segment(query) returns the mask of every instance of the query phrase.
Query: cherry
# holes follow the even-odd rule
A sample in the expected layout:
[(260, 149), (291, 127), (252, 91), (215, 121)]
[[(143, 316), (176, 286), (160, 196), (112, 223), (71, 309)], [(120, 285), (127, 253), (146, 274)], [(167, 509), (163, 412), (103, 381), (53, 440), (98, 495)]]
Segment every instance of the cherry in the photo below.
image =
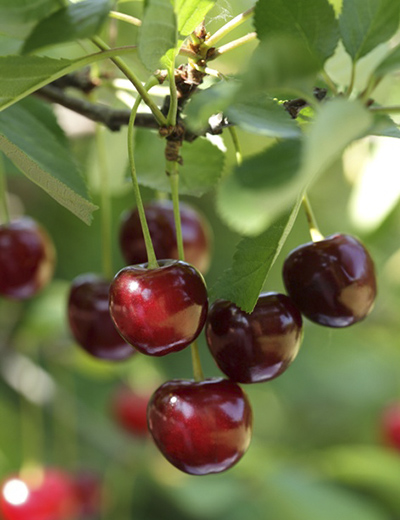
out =
[(112, 397), (111, 406), (112, 414), (117, 423), (126, 431), (135, 436), (140, 437), (148, 436), (147, 417), (147, 406), (151, 395), (137, 393), (127, 386), (120, 386)]
[(376, 294), (376, 282), (373, 262), (366, 248), (355, 238), (349, 235), (341, 234), (335, 234), (320, 241), (307, 243), (293, 250), (285, 260), (283, 268), (283, 277), (287, 292), (301, 312), (309, 319), (321, 325), (332, 327), (344, 327), (349, 326), (364, 319), (372, 309)]
[(4, 481), (1, 488), (0, 504), (2, 519), (7, 520), (70, 520), (77, 517), (78, 507), (73, 482), (67, 474), (57, 469), (46, 469), (44, 470), (33, 470), (26, 475), (11, 477)]
[(170, 463), (184, 472), (194, 475), (203, 475), (225, 471), (238, 462), (249, 446), (252, 430), (252, 411), (247, 396), (235, 382), (220, 378), (215, 378), (197, 382), (190, 380), (175, 380), (169, 381), (160, 386), (153, 395), (148, 406), (148, 425), (155, 442), (161, 452)]
[(75, 339), (81, 347), (94, 357), (114, 361), (125, 360), (136, 352), (119, 334), (111, 318), (109, 310), (109, 292), (110, 282), (94, 274), (88, 273), (79, 276), (73, 280), (70, 290), (67, 309), (70, 328)]
[(203, 277), (195, 268), (185, 262), (173, 260), (161, 260), (158, 268), (149, 269), (146, 264), (124, 267), (116, 276), (110, 287), (110, 312), (116, 326), (123, 337), (138, 350), (143, 353), (154, 356), (160, 356), (181, 350), (187, 346), (200, 334), (206, 319), (208, 307), (207, 291)]
[(248, 315), (234, 304), (225, 300), (218, 300), (210, 307), (206, 327), (206, 337), (210, 351), (222, 372), (234, 381), (242, 383), (254, 383), (271, 380), (284, 372), (297, 355), (302, 340), (302, 319), (300, 313), (289, 297), (282, 294), (272, 292), (261, 294), (252, 313)]
[(46, 231), (39, 224), (29, 217), (23, 217), (4, 224), (0, 225), (0, 295), (18, 300), (30, 298), (40, 291), (50, 280), (53, 276), (55, 260), (55, 251), (52, 241)]
[(80, 470), (75, 476), (73, 482), (74, 488), (79, 510), (77, 518), (85, 518), (94, 516), (99, 514), (103, 500), (102, 495), (102, 483), (98, 474), (89, 470)]
[(383, 442), (390, 447), (400, 452), (400, 402), (395, 402), (385, 407), (385, 408), (382, 414), (381, 421), (381, 428), (382, 432)]
[[(186, 204), (180, 202), (180, 211), (183, 243), (185, 254), (185, 260), (196, 267), (201, 272), (206, 273), (210, 262), (210, 227), (205, 219), (198, 211)], [(156, 256), (159, 259), (179, 259), (172, 202), (168, 200), (156, 200), (145, 205), (145, 213)], [(128, 264), (138, 264), (147, 262), (147, 255), (138, 212), (135, 208), (123, 214), (120, 232), (120, 245), (124, 258)]]

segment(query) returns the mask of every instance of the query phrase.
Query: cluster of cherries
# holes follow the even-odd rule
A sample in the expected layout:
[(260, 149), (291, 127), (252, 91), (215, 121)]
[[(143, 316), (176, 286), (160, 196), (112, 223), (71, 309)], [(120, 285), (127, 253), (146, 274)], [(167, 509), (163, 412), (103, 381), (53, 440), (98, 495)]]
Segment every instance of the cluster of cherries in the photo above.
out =
[[(172, 203), (168, 201), (155, 201), (145, 206), (145, 212), (159, 267), (149, 269), (138, 212), (134, 210), (125, 215), (120, 230), (120, 245), (128, 266), (120, 270), (111, 282), (94, 274), (81, 275), (72, 282), (68, 303), (68, 319), (73, 336), (84, 349), (95, 357), (116, 361), (127, 359), (137, 351), (152, 356), (161, 356), (182, 350), (191, 344), (204, 328), (209, 349), (219, 368), (228, 377), (200, 380), (171, 380), (160, 386), (151, 397), (147, 406), (147, 425), (156, 444), (168, 461), (186, 473), (197, 475), (221, 472), (233, 466), (248, 449), (252, 433), (252, 411), (248, 398), (239, 385), (268, 381), (282, 374), (296, 357), (302, 340), (302, 315), (321, 325), (332, 327), (346, 327), (364, 319), (372, 308), (376, 294), (376, 282), (373, 262), (365, 247), (351, 235), (338, 234), (302, 245), (291, 252), (283, 263), (283, 279), (288, 295), (272, 292), (262, 293), (252, 313), (248, 315), (231, 302), (219, 299), (208, 308), (207, 290), (202, 273), (207, 269), (210, 258), (210, 234), (208, 225), (198, 212), (186, 205), (181, 204), (182, 235), (187, 263), (178, 259)], [(23, 220), (0, 227), (0, 294), (13, 297), (28, 297), (41, 288), (53, 265), (54, 253), (42, 229), (30, 220)], [(31, 235), (30, 239), (25, 238), (28, 229)]]

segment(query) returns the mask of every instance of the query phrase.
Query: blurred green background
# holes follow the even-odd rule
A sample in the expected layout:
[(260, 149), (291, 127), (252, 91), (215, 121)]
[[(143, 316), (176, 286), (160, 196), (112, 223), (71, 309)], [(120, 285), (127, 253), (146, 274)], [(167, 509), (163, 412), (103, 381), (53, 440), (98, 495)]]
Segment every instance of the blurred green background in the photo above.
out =
[[(379, 295), (374, 310), (365, 321), (347, 329), (331, 330), (306, 321), (303, 345), (295, 362), (281, 377), (266, 384), (245, 386), (254, 410), (254, 434), (250, 448), (239, 464), (224, 474), (196, 478), (181, 473), (164, 460), (150, 440), (137, 439), (121, 431), (110, 414), (110, 398), (122, 381), (141, 391), (152, 390), (167, 379), (192, 377), (190, 354), (188, 350), (162, 358), (147, 358), (138, 354), (129, 361), (116, 364), (93, 360), (74, 343), (66, 325), (66, 300), (71, 279), (84, 272), (102, 272), (100, 211), (96, 212), (92, 226), (88, 228), (15, 170), (11, 163), (5, 161), (12, 210), (32, 215), (47, 228), (55, 243), (58, 259), (54, 281), (39, 295), (25, 304), (0, 300), (0, 335), (2, 360), (0, 384), (0, 475), (7, 476), (30, 458), (67, 469), (90, 468), (104, 479), (106, 495), (103, 517), (119, 520), (197, 519), (350, 520), (388, 520), (400, 518), (400, 453), (384, 445), (380, 421), (385, 406), (400, 399), (400, 225), (399, 188), (390, 152), (378, 153), (389, 142), (394, 155), (400, 151), (395, 139), (386, 138), (355, 144), (337, 164), (318, 181), (309, 194), (322, 233), (348, 232), (362, 239), (376, 262)], [(126, 134), (103, 132), (112, 196), (113, 259), (115, 272), (124, 266), (118, 244), (120, 214), (133, 206), (133, 194), (124, 177), (127, 165)], [(206, 280), (210, 287), (229, 266), (239, 237), (222, 222), (216, 210), (214, 193), (198, 199), (184, 198), (207, 215), (214, 233), (212, 264)], [(89, 181), (94, 202), (100, 204), (96, 148), (92, 132), (79, 133), (79, 122), (72, 121), (78, 133), (71, 137), (73, 150)], [(288, 251), (310, 239), (302, 211), (266, 283), (265, 290), (283, 291), (281, 265)], [(238, 0), (223, 3), (211, 13), (210, 31), (218, 27), (228, 19), (253, 4)], [(240, 48), (217, 65), (222, 73), (235, 73), (248, 58), (249, 48)], [(268, 139), (238, 131), (244, 156), (268, 146)], [(201, 335), (200, 340), (201, 361), (207, 378), (220, 375)], [(400, 103), (400, 93), (397, 85), (383, 82), (376, 95), (389, 104)], [(339, 51), (327, 67), (339, 83), (346, 78), (346, 58)], [(378, 50), (359, 64), (359, 78), (368, 71), (382, 50)], [(224, 174), (228, 174), (235, 158), (229, 135), (223, 136), (228, 151)], [(135, 31), (121, 24), (117, 42), (133, 42)], [(363, 168), (375, 159), (375, 175), (367, 178)], [(140, 15), (139, 6), (129, 2), (123, 10)], [(145, 201), (155, 196), (151, 190), (143, 189)], [(242, 26), (237, 36), (245, 33), (251, 26)], [(30, 366), (20, 360), (31, 360)]]

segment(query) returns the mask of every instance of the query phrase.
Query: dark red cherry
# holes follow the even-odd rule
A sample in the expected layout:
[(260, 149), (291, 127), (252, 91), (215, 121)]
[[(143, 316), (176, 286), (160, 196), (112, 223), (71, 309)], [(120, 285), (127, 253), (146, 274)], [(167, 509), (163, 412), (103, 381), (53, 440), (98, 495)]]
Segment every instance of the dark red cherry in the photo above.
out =
[(147, 418), (147, 406), (151, 395), (144, 394), (140, 394), (127, 386), (123, 386), (118, 388), (112, 398), (111, 405), (111, 412), (115, 420), (124, 430), (137, 437), (143, 437), (148, 435)]
[(366, 248), (355, 238), (349, 235), (335, 234), (320, 241), (307, 243), (293, 250), (285, 260), (283, 268), (283, 277), (287, 292), (301, 312), (309, 319), (321, 325), (332, 327), (346, 327), (358, 322), (366, 317), (372, 309), (376, 294), (376, 281), (373, 262)]
[(209, 348), (218, 366), (224, 374), (234, 381), (242, 383), (256, 383), (270, 380), (284, 372), (297, 355), (302, 340), (302, 319), (300, 313), (289, 297), (278, 293), (265, 293), (260, 295), (252, 314), (246, 313), (232, 303), (225, 300), (218, 300), (210, 307), (206, 327), (206, 337)]
[[(203, 274), (207, 271), (210, 261), (210, 242), (211, 232), (209, 224), (199, 212), (185, 203), (180, 203), (180, 211), (183, 243), (186, 261), (194, 266)], [(173, 207), (172, 201), (166, 200), (156, 200), (145, 204), (145, 213), (156, 256), (159, 259), (179, 259), (176, 237)], [(126, 212), (123, 216), (120, 231), (120, 245), (124, 258), (128, 264), (138, 264), (147, 262), (147, 254), (137, 209)]]
[(31, 218), (23, 217), (0, 226), (0, 295), (18, 300), (30, 298), (40, 291), (51, 279), (53, 275), (55, 262), (55, 251), (52, 240), (44, 229)]
[(190, 380), (174, 380), (166, 382), (155, 391), (148, 405), (148, 425), (155, 442), (161, 452), (170, 463), (184, 472), (194, 475), (203, 475), (225, 471), (237, 463), (246, 451), (250, 443), (252, 431), (252, 411), (247, 396), (235, 382), (220, 378), (216, 378), (197, 382)]
[(101, 510), (103, 502), (103, 485), (100, 477), (96, 472), (89, 470), (80, 470), (74, 477), (73, 482), (76, 499), (79, 510), (78, 511), (77, 519), (98, 516)]
[(381, 419), (381, 430), (383, 443), (388, 446), (396, 450), (396, 451), (400, 451), (400, 402), (394, 402), (384, 408)]
[(119, 334), (111, 318), (109, 310), (109, 294), (110, 282), (94, 274), (88, 273), (79, 276), (72, 282), (69, 295), (67, 310), (70, 329), (77, 343), (85, 350), (94, 357), (113, 361), (125, 360), (134, 354), (135, 350)]
[(73, 483), (69, 476), (60, 470), (51, 469), (42, 470), (31, 470), (23, 475), (11, 477), (5, 480), (2, 485), (0, 498), (1, 518), (5, 520), (70, 520), (74, 518), (79, 510), (74, 489)]
[(187, 346), (200, 334), (206, 319), (208, 307), (207, 291), (203, 277), (195, 268), (185, 262), (173, 260), (164, 260), (159, 262), (159, 268), (149, 269), (146, 264), (125, 267), (115, 277), (110, 289), (110, 312), (116, 326), (123, 337), (138, 350), (146, 355), (160, 356), (181, 350)]

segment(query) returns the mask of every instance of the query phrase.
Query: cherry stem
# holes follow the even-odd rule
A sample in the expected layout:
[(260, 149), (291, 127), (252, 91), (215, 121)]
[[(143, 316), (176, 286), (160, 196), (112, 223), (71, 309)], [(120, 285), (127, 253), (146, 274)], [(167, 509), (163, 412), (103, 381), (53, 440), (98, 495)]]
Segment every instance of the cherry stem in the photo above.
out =
[(198, 382), (204, 380), (204, 374), (202, 368), (199, 354), (199, 350), (197, 345), (197, 341), (195, 339), (191, 345), (191, 350), (192, 362), (194, 379)]
[(350, 81), (346, 92), (346, 96), (349, 98), (353, 90), (354, 86), (356, 70), (356, 63), (354, 62), (352, 63)]
[(231, 136), (232, 140), (235, 150), (235, 154), (237, 165), (239, 166), (242, 164), (243, 158), (237, 132), (235, 127), (231, 126), (230, 128), (229, 126), (229, 132)]
[(142, 22), (141, 20), (132, 16), (128, 15), (124, 13), (121, 13), (117, 11), (110, 11), (109, 13), (109, 17), (117, 20), (126, 22), (138, 27), (141, 26)]
[(3, 209), (3, 223), (10, 223), (10, 215), (7, 200), (7, 182), (5, 168), (3, 155), (0, 155), (0, 199)]
[(333, 94), (338, 95), (338, 90), (335, 84), (331, 78), (325, 70), (323, 70), (321, 74), (325, 82), (332, 92)]
[(174, 216), (178, 254), (180, 260), (185, 261), (184, 252), (182, 232), (181, 221), (179, 206), (179, 181), (178, 164), (174, 162), (167, 161), (167, 174), (169, 178), (170, 182)]
[(106, 148), (104, 137), (104, 129), (99, 126), (101, 125), (96, 125), (95, 132), (95, 138), (99, 164), (101, 191), (101, 220), (102, 242), (102, 261), (103, 273), (106, 279), (111, 280), (114, 274), (112, 262), (112, 243), (111, 220), (111, 201), (109, 191), (109, 179), (107, 163), (107, 157), (105, 152)]
[(252, 7), (235, 17), (228, 22), (212, 35), (206, 42), (207, 47), (214, 47), (216, 43), (220, 41), (224, 37), (237, 27), (239, 26), (249, 19), (253, 14), (255, 8)]
[[(141, 101), (141, 97), (139, 94), (133, 106), (128, 125), (128, 150), (130, 169), (135, 199), (138, 211), (143, 234), (145, 243), (148, 260), (148, 268), (153, 269), (159, 267), (155, 253), (147, 222), (136, 173), (136, 170), (134, 158), (134, 124), (138, 108)], [(157, 78), (151, 77), (144, 87), (146, 91), (158, 83)]]
[(310, 235), (313, 242), (322, 241), (324, 237), (319, 229), (309, 201), (307, 195), (304, 195), (302, 201), (303, 205), (306, 215), (308, 223)]
[[(127, 65), (123, 59), (118, 56), (116, 56), (111, 58), (111, 59), (115, 64), (124, 74), (132, 83), (136, 89), (139, 95), (151, 110), (155, 118), (160, 126), (167, 126), (167, 120), (151, 97), (148, 95), (147, 91), (139, 79)], [(92, 42), (103, 51), (111, 49), (102, 39), (97, 36), (92, 38)]]
[(256, 32), (252, 32), (242, 37), (232, 41), (218, 48), (214, 54), (210, 57), (208, 61), (214, 60), (220, 56), (243, 45), (244, 44), (254, 40), (258, 37)]
[(178, 106), (177, 91), (175, 79), (175, 60), (171, 60), (173, 61), (168, 69), (168, 76), (170, 92), (170, 103), (167, 118), (167, 122), (168, 126), (175, 126), (176, 124), (177, 110)]
[[(167, 174), (170, 180), (171, 191), (173, 206), (176, 234), (178, 254), (180, 260), (184, 261), (184, 252), (182, 232), (180, 212), (179, 209), (179, 178), (178, 163), (176, 162), (167, 161)], [(204, 376), (201, 364), (197, 343), (195, 340), (191, 345), (191, 351), (192, 363), (194, 378), (197, 381), (203, 381)]]
[(382, 113), (384, 114), (389, 113), (387, 114), (394, 113), (400, 113), (400, 107), (399, 105), (397, 106), (375, 107), (371, 107), (368, 109), (372, 112), (377, 113)]

